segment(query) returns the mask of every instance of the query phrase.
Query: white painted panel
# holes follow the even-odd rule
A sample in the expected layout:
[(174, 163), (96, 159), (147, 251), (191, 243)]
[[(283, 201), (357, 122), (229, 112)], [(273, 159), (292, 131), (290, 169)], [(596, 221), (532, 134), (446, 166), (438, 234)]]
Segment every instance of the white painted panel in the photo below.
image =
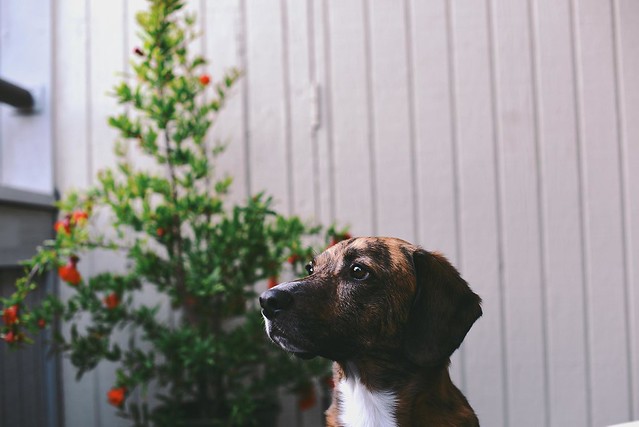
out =
[(55, 107), (54, 112), (55, 128), (55, 186), (61, 192), (88, 185), (90, 177), (90, 150), (88, 139), (90, 128), (88, 121), (88, 104), (90, 100), (90, 94), (88, 90), (87, 45), (89, 36), (88, 29), (86, 2), (78, 0), (72, 1), (60, 1), (54, 11), (55, 44), (54, 59)]
[[(91, 127), (90, 140), (93, 171), (95, 173), (108, 167), (115, 167), (116, 163), (114, 145), (119, 133), (107, 124), (108, 117), (119, 112), (122, 108), (111, 95), (115, 85), (119, 83), (130, 55), (128, 51), (127, 38), (128, 34), (125, 3), (123, 0), (108, 2), (92, 2), (89, 7), (90, 36), (88, 49), (89, 83), (91, 98), (89, 122)], [(126, 420), (116, 416), (116, 409), (107, 403), (107, 393), (115, 384), (116, 377), (115, 373), (116, 365), (108, 362), (101, 362), (95, 370), (96, 382), (95, 396), (96, 402), (100, 407), (97, 414), (99, 426), (127, 426)], [(121, 256), (108, 251), (93, 252), (85, 258), (90, 276), (105, 271), (116, 271), (124, 269), (124, 261)], [(109, 217), (104, 212), (94, 215), (95, 225), (101, 229), (108, 230)], [(89, 180), (94, 185), (97, 180), (94, 174)], [(115, 341), (124, 339), (116, 335)]]
[[(113, 166), (117, 163), (113, 147), (119, 132), (108, 125), (107, 118), (121, 108), (112, 96), (114, 86), (120, 82), (125, 63), (128, 59), (128, 52), (124, 52), (125, 45), (124, 4), (122, 0), (117, 0), (110, 2), (92, 2), (89, 7), (90, 18), (90, 36), (88, 48), (89, 58), (89, 82), (91, 94), (90, 115), (91, 132), (90, 137), (92, 166), (95, 173), (108, 166)], [(95, 182), (95, 176), (91, 176), (91, 182)]]
[(627, 244), (626, 265), (628, 269), (628, 284), (629, 330), (632, 387), (631, 392), (632, 410), (630, 419), (639, 419), (639, 24), (639, 2), (632, 0), (622, 0), (614, 3), (615, 13), (618, 69), (617, 74), (618, 83), (617, 92), (621, 117), (621, 155), (625, 174), (622, 178), (624, 187), (625, 233)]
[[(89, 104), (91, 99), (88, 83), (88, 52), (87, 48), (89, 40), (88, 22), (89, 14), (86, 1), (60, 1), (54, 9), (55, 46), (54, 55), (55, 109), (55, 180), (56, 188), (63, 193), (72, 189), (84, 188), (89, 184), (92, 171), (89, 140), (90, 130)], [(94, 373), (87, 373), (79, 382), (75, 381), (75, 369), (68, 359), (62, 358), (62, 380), (65, 425), (72, 427), (96, 425), (100, 402), (95, 399), (96, 377)], [(61, 282), (59, 288), (60, 296), (64, 299), (72, 295), (70, 287)], [(87, 273), (87, 263), (83, 261), (80, 265), (82, 275)], [(69, 331), (66, 327), (64, 333), (69, 337)]]
[(312, 26), (308, 27), (312, 16), (312, 11), (307, 1), (287, 0), (282, 3), (283, 18), (286, 31), (286, 48), (284, 57), (287, 79), (285, 83), (288, 87), (286, 91), (288, 98), (287, 107), (290, 119), (288, 129), (290, 144), (287, 161), (291, 173), (289, 185), (290, 195), (290, 203), (293, 211), (307, 220), (313, 219), (317, 212), (316, 200), (313, 188), (313, 183), (316, 178), (315, 161), (313, 141), (315, 128), (315, 114), (319, 107), (318, 100), (313, 91), (314, 65), (314, 59)]
[[(204, 28), (206, 40), (205, 56), (209, 62), (208, 69), (214, 82), (218, 81), (228, 71), (232, 68), (240, 68), (242, 64), (241, 53), (243, 55), (242, 22), (240, 2), (233, 0), (223, 0), (212, 2), (204, 2)], [(227, 147), (225, 153), (218, 159), (218, 174), (222, 176), (227, 174), (233, 176), (232, 200), (242, 200), (248, 196), (247, 167), (248, 161), (244, 137), (246, 123), (243, 114), (243, 94), (244, 82), (240, 81), (235, 86), (211, 129), (210, 144), (222, 144)]]
[(406, 48), (405, 17), (403, 6), (392, 0), (368, 1), (369, 14), (369, 30), (371, 57), (371, 80), (373, 95), (369, 102), (373, 102), (373, 133), (374, 159), (376, 175), (375, 179), (377, 220), (377, 233), (412, 240), (416, 237), (414, 212), (415, 208), (413, 170), (413, 144), (411, 132), (412, 125), (409, 109), (409, 91), (413, 91), (409, 84), (409, 72)]
[[(451, 38), (446, 1), (411, 1), (406, 12), (408, 16), (409, 44), (414, 92), (410, 98), (413, 103), (414, 119), (416, 196), (416, 241), (429, 250), (436, 250), (445, 254), (454, 265), (459, 265), (459, 231), (458, 226), (459, 212), (457, 208), (458, 190), (456, 171), (456, 136), (454, 130), (454, 101), (452, 95), (452, 57), (448, 49)], [(454, 382), (465, 389), (463, 348), (452, 356), (451, 375)]]
[(503, 368), (505, 364), (502, 336), (502, 280), (499, 273), (500, 241), (498, 202), (492, 107), (492, 83), (487, 9), (484, 2), (465, 2), (461, 3), (450, 3), (452, 29), (451, 52), (454, 66), (455, 128), (458, 144), (458, 167), (460, 199), (460, 242), (461, 273), (483, 299), (484, 314), (472, 328), (465, 341), (465, 369), (467, 373), (466, 386), (468, 397), (484, 426), (502, 426), (507, 424), (507, 390), (504, 386), (506, 379)]
[(330, 99), (334, 153), (335, 213), (339, 221), (351, 224), (353, 235), (368, 235), (375, 232), (373, 199), (374, 193), (371, 159), (371, 126), (369, 114), (371, 100), (368, 85), (369, 73), (366, 55), (366, 32), (364, 18), (363, 2), (327, 1), (328, 15), (328, 24), (326, 30), (329, 34), (331, 86)]
[(18, 115), (13, 107), (4, 104), (0, 105), (0, 184), (31, 191), (47, 194), (53, 194), (53, 174), (51, 124), (51, 42), (51, 1), (29, 2), (17, 0), (5, 0), (0, 3), (0, 77), (12, 83), (39, 94), (40, 102), (40, 111), (36, 114)]
[(589, 312), (588, 325), (590, 342), (592, 386), (592, 425), (604, 425), (626, 420), (630, 413), (628, 344), (626, 340), (624, 262), (619, 163), (619, 136), (617, 126), (617, 108), (615, 92), (611, 3), (589, 0), (580, 2), (576, 5), (575, 14), (579, 86), (581, 146), (581, 162), (583, 182), (583, 206), (585, 218), (586, 240), (587, 305)]
[(533, 6), (538, 100), (539, 169), (541, 176), (541, 201), (543, 209), (543, 248), (547, 311), (548, 380), (549, 426), (588, 425), (589, 391), (585, 321), (581, 223), (579, 191), (578, 152), (576, 126), (576, 112), (571, 44), (570, 11), (570, 1), (537, 0)]
[[(316, 95), (319, 100), (320, 108), (317, 116), (319, 125), (314, 131), (315, 163), (317, 175), (313, 184), (318, 210), (319, 220), (324, 223), (330, 223), (336, 220), (336, 175), (334, 165), (333, 122), (335, 115), (332, 109), (332, 92), (333, 78), (331, 68), (332, 59), (331, 24), (331, 4), (327, 1), (311, 1), (313, 17), (312, 22), (312, 35), (315, 48), (313, 76), (316, 82)], [(349, 220), (345, 218), (347, 224)]]
[(541, 277), (544, 267), (541, 260), (538, 194), (536, 120), (534, 104), (536, 96), (532, 73), (531, 48), (527, 0), (491, 1), (493, 33), (494, 67), (496, 86), (498, 160), (500, 168), (498, 190), (501, 194), (503, 238), (504, 288), (505, 316), (503, 320), (506, 331), (506, 341), (509, 402), (508, 425), (529, 426), (547, 425), (547, 411), (545, 399), (546, 381), (544, 332), (543, 327), (545, 307), (542, 297), (542, 282)]
[(277, 209), (284, 210), (288, 209), (288, 173), (286, 161), (286, 149), (288, 144), (285, 133), (286, 119), (283, 98), (284, 94), (282, 54), (282, 28), (280, 2), (275, 0), (263, 1), (246, 3), (247, 59), (246, 79), (248, 87), (249, 133), (251, 180), (250, 186), (253, 192), (268, 190), (276, 202)]
[(419, 233), (417, 240), (427, 248), (441, 251), (454, 263), (459, 262), (457, 242), (458, 232), (456, 221), (457, 215), (455, 162), (456, 146), (454, 120), (454, 99), (452, 98), (451, 61), (448, 12), (445, 1), (426, 2), (415, 0), (411, 2), (412, 51), (414, 84), (416, 144), (416, 171), (419, 202), (417, 225)]

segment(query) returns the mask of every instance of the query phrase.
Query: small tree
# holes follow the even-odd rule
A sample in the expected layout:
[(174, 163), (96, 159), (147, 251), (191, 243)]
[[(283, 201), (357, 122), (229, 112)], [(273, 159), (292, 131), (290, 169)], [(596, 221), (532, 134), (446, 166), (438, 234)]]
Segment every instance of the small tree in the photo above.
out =
[[(68, 338), (56, 331), (54, 348), (70, 357), (79, 377), (105, 359), (117, 363), (117, 375), (106, 398), (137, 426), (224, 425), (228, 426), (262, 424), (259, 416), (277, 408), (277, 388), (302, 391), (303, 404), (309, 405), (308, 385), (313, 377), (326, 375), (327, 365), (323, 361), (298, 362), (268, 342), (257, 306), (255, 284), (265, 280), (272, 286), (284, 269), (301, 275), (302, 263), (312, 255), (313, 249), (307, 242), (316, 241), (323, 229), (306, 225), (299, 218), (280, 215), (273, 208), (271, 198), (261, 193), (240, 204), (229, 206), (226, 200), (232, 179), (215, 175), (215, 162), (224, 147), (210, 145), (206, 137), (239, 73), (233, 70), (215, 84), (203, 70), (204, 58), (189, 56), (188, 45), (197, 36), (193, 30), (194, 17), (180, 12), (185, 0), (150, 0), (149, 10), (137, 16), (142, 42), (132, 62), (136, 83), (124, 81), (115, 88), (114, 96), (128, 110), (108, 120), (119, 132), (116, 168), (101, 171), (97, 184), (83, 193), (69, 193), (59, 204), (61, 219), (55, 224), (56, 239), (44, 242), (32, 259), (25, 262), (25, 276), (16, 283), (16, 293), (3, 301), (1, 338), (15, 347), (32, 340), (28, 336), (60, 319), (71, 326)], [(76, 268), (83, 256), (94, 250), (116, 251), (125, 255), (129, 266), (124, 272), (107, 272), (85, 279)], [(37, 287), (36, 277), (55, 270), (63, 282), (75, 290), (66, 302), (51, 294), (36, 306), (28, 307), (24, 298)], [(159, 165), (158, 172), (137, 169), (126, 157), (127, 144), (136, 144), (139, 151)], [(110, 234), (91, 226), (98, 212), (109, 219)], [(152, 303), (140, 296), (151, 287), (164, 297)], [(124, 346), (113, 335), (123, 329), (130, 338)], [(160, 313), (162, 303), (175, 313), (172, 322)], [(339, 240), (341, 235), (330, 227), (323, 238)], [(140, 390), (140, 399), (129, 398), (133, 390)], [(156, 390), (155, 399), (149, 399), (149, 390)], [(80, 314), (89, 321), (80, 324)]]

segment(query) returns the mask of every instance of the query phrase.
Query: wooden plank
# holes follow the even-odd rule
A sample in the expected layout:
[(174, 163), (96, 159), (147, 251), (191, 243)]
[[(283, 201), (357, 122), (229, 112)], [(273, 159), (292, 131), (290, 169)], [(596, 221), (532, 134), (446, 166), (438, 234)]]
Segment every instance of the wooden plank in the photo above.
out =
[(414, 211), (415, 207), (413, 165), (411, 158), (413, 154), (409, 94), (412, 89), (408, 87), (407, 80), (409, 73), (406, 48), (404, 10), (395, 1), (370, 1), (370, 24), (368, 36), (371, 44), (371, 81), (373, 93), (373, 122), (376, 180), (376, 205), (379, 234), (414, 240), (416, 231)]
[[(313, 182), (313, 190), (315, 194), (318, 218), (324, 225), (336, 221), (336, 175), (334, 169), (333, 121), (335, 116), (332, 110), (333, 81), (331, 60), (332, 54), (331, 35), (333, 26), (331, 22), (331, 11), (332, 6), (327, 0), (311, 2), (313, 16), (312, 23), (315, 58), (314, 76), (317, 89), (316, 95), (319, 101), (319, 114), (317, 114), (318, 124), (313, 135), (316, 178)], [(349, 219), (342, 219), (343, 215), (340, 215), (340, 224)]]
[(0, 131), (0, 184), (47, 194), (53, 194), (53, 178), (51, 124), (52, 119), (51, 98), (52, 91), (51, 78), (51, 47), (50, 40), (52, 32), (51, 25), (51, 2), (24, 2), (17, 0), (11, 0), (0, 3), (0, 27), (3, 31), (0, 35), (0, 74), (2, 78), (20, 86), (31, 90), (42, 99), (38, 114), (17, 114), (14, 108), (7, 105), (0, 106), (0, 120), (2, 124)]
[(290, 117), (290, 141), (288, 166), (291, 170), (290, 189), (291, 206), (294, 212), (306, 219), (312, 219), (317, 213), (316, 198), (311, 185), (316, 178), (315, 174), (313, 145), (314, 131), (314, 114), (318, 106), (314, 102), (313, 84), (314, 72), (314, 53), (311, 49), (313, 41), (309, 22), (312, 18), (312, 12), (307, 1), (285, 0), (282, 10), (286, 11), (285, 22), (287, 46), (285, 61), (288, 78), (287, 84), (289, 101), (288, 105)]
[[(372, 161), (370, 152), (371, 124), (369, 120), (370, 96), (367, 85), (367, 72), (366, 33), (364, 19), (363, 2), (353, 2), (334, 1), (326, 3), (327, 15), (324, 29), (328, 34), (326, 41), (329, 58), (324, 58), (331, 76), (330, 96), (326, 98), (332, 119), (331, 123), (333, 154), (333, 160), (335, 216), (339, 221), (351, 224), (353, 235), (368, 235), (376, 232), (374, 221)], [(322, 126), (325, 125), (326, 118), (322, 118)]]
[(615, 98), (615, 88), (612, 21), (610, 3), (588, 0), (575, 4), (575, 29), (577, 56), (578, 93), (580, 120), (580, 146), (585, 224), (586, 269), (589, 340), (591, 358), (592, 392), (592, 425), (605, 425), (625, 421), (630, 414), (629, 371), (625, 297), (625, 282), (622, 220), (619, 167), (619, 137), (617, 125), (617, 106)]
[[(116, 163), (114, 144), (117, 138), (117, 131), (108, 125), (108, 117), (122, 108), (110, 94), (116, 84), (120, 81), (129, 57), (126, 41), (127, 34), (125, 1), (104, 2), (92, 3), (90, 7), (89, 72), (90, 89), (92, 94), (89, 121), (91, 129), (90, 143), (94, 173), (108, 167), (114, 167)], [(127, 422), (116, 415), (114, 408), (108, 404), (106, 397), (108, 391), (115, 383), (115, 364), (103, 361), (94, 371), (96, 380), (94, 394), (96, 405), (96, 418), (99, 426), (124, 426)], [(112, 271), (122, 269), (124, 261), (118, 255), (107, 251), (94, 251), (85, 258), (89, 276), (105, 271)], [(93, 222), (98, 229), (108, 230), (110, 219), (105, 211), (94, 215)], [(97, 182), (95, 176), (90, 176), (90, 184)]]
[(451, 26), (451, 51), (454, 69), (455, 129), (458, 143), (456, 172), (459, 184), (460, 234), (461, 273), (483, 299), (483, 316), (471, 330), (465, 341), (466, 354), (465, 365), (468, 396), (483, 425), (498, 426), (507, 425), (507, 384), (502, 324), (503, 318), (503, 280), (500, 276), (499, 267), (501, 254), (500, 239), (499, 197), (496, 191), (497, 180), (495, 158), (492, 94), (491, 54), (486, 3), (468, 2), (461, 6), (456, 3), (449, 3)]
[[(203, 13), (206, 42), (205, 55), (210, 62), (207, 68), (215, 82), (231, 68), (240, 68), (242, 63), (243, 47), (241, 11), (240, 2), (232, 0), (222, 0), (214, 2), (205, 2)], [(233, 177), (233, 182), (231, 200), (236, 201), (244, 200), (248, 195), (247, 169), (248, 161), (244, 136), (245, 120), (242, 103), (244, 83), (240, 81), (233, 90), (225, 106), (217, 117), (214, 125), (211, 130), (210, 139), (210, 144), (223, 144), (227, 146), (225, 153), (220, 157), (217, 166), (218, 174), (222, 176), (228, 174)]]
[(270, 0), (258, 2), (246, 2), (247, 67), (246, 76), (248, 88), (249, 134), (251, 179), (250, 188), (255, 192), (265, 191), (274, 197), (276, 210), (286, 211), (289, 205), (288, 185), (289, 173), (286, 160), (288, 143), (285, 128), (287, 119), (283, 101), (284, 93), (284, 74), (282, 60), (282, 38), (281, 5), (278, 0)]
[[(90, 138), (92, 161), (95, 173), (104, 168), (116, 165), (116, 157), (114, 151), (114, 144), (118, 135), (118, 131), (108, 125), (108, 116), (113, 114), (121, 108), (112, 96), (114, 86), (120, 82), (124, 67), (126, 56), (123, 51), (125, 46), (124, 6), (122, 0), (107, 3), (92, 3), (89, 9), (90, 14), (89, 65), (89, 80), (91, 93), (90, 122), (91, 133)], [(96, 182), (95, 176), (90, 176), (90, 183)]]
[(571, 45), (570, 14), (570, 1), (537, 0), (534, 5), (535, 20), (537, 85), (538, 92), (539, 156), (543, 213), (543, 251), (544, 255), (547, 310), (548, 368), (548, 380), (549, 426), (590, 425), (588, 412), (590, 393), (584, 300), (581, 222), (579, 193), (580, 189), (576, 124), (576, 112)]
[(625, 172), (624, 181), (625, 232), (628, 243), (626, 257), (626, 263), (628, 270), (627, 296), (629, 309), (629, 338), (632, 382), (631, 395), (632, 406), (630, 419), (639, 419), (639, 360), (639, 290), (639, 211), (639, 143), (639, 72), (639, 12), (639, 2), (628, 0), (621, 0), (613, 3), (616, 12), (617, 72), (618, 85), (616, 95), (620, 104), (621, 159), (624, 163), (623, 171)]
[(56, 104), (54, 133), (55, 143), (55, 187), (62, 192), (87, 185), (91, 171), (89, 162), (90, 152), (88, 137), (90, 130), (88, 120), (88, 110), (90, 99), (87, 84), (88, 80), (87, 51), (88, 35), (86, 18), (88, 13), (85, 2), (77, 0), (60, 2), (54, 10), (55, 32), (55, 59), (54, 64), (55, 100)]
[(501, 194), (503, 250), (502, 254), (504, 284), (505, 321), (509, 402), (508, 425), (533, 426), (547, 425), (547, 411), (545, 397), (547, 375), (545, 360), (545, 302), (543, 298), (542, 274), (545, 268), (541, 256), (537, 154), (537, 139), (535, 106), (536, 98), (533, 69), (527, 0), (511, 1), (492, 1), (493, 51), (497, 123), (497, 152), (500, 182), (496, 185)]
[[(459, 266), (462, 261), (459, 256), (458, 193), (455, 159), (457, 143), (454, 126), (454, 103), (451, 76), (452, 70), (448, 21), (448, 13), (445, 1), (425, 2), (412, 0), (409, 5), (407, 28), (410, 32), (409, 36), (412, 41), (411, 64), (414, 81), (415, 152), (417, 208), (417, 242), (430, 250), (436, 250), (446, 255), (453, 264)], [(465, 376), (463, 370), (463, 348), (454, 354), (451, 364), (451, 375), (456, 384), (464, 390)]]
[[(54, 74), (56, 91), (55, 133), (56, 149), (55, 161), (56, 177), (56, 187), (63, 192), (70, 189), (83, 187), (89, 184), (89, 178), (92, 174), (89, 118), (91, 98), (89, 84), (88, 50), (90, 35), (88, 29), (90, 4), (83, 1), (75, 1), (59, 2), (54, 10), (55, 46)], [(69, 426), (83, 426), (96, 424), (95, 414), (96, 408), (94, 393), (96, 378), (92, 375), (86, 375), (79, 381), (75, 381), (75, 370), (68, 359), (62, 357), (61, 368), (61, 377), (64, 405), (63, 409), (65, 424)], [(65, 284), (60, 284), (59, 293), (62, 299), (68, 298), (73, 291)], [(63, 324), (63, 332), (69, 337), (69, 328)], [(81, 264), (81, 269), (86, 269), (86, 262)]]
[(453, 264), (459, 262), (457, 242), (458, 232), (456, 221), (458, 215), (456, 199), (455, 151), (454, 102), (452, 95), (451, 66), (451, 53), (448, 48), (450, 41), (447, 23), (447, 10), (445, 1), (429, 2), (414, 0), (411, 3), (411, 17), (412, 39), (414, 44), (413, 65), (416, 127), (417, 183), (419, 210), (419, 225), (417, 241), (430, 249), (438, 250), (447, 255)]

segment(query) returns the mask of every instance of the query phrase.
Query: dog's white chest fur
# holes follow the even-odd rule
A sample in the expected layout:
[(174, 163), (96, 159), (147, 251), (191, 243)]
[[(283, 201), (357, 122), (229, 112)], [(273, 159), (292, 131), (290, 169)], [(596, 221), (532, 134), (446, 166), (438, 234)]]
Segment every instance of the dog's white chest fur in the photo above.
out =
[(338, 389), (341, 399), (341, 412), (339, 416), (339, 420), (345, 427), (395, 427), (397, 424), (395, 414), (396, 398), (394, 393), (383, 391), (371, 391), (364, 386), (357, 378), (351, 378), (347, 379), (342, 379), (338, 384)]

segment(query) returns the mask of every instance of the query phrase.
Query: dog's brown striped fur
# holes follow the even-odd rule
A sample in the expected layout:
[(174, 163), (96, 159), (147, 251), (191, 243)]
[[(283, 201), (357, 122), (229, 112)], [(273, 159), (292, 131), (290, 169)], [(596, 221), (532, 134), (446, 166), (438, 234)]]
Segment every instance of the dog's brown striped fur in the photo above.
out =
[[(393, 414), (398, 426), (479, 426), (477, 417), (464, 396), (453, 384), (447, 372), (451, 354), (457, 348), (476, 319), (481, 315), (480, 298), (473, 293), (459, 274), (442, 255), (428, 252), (399, 238), (353, 238), (331, 247), (312, 261), (313, 274), (297, 281), (283, 284), (262, 295), (269, 335), (287, 349), (303, 357), (322, 356), (334, 360), (334, 384), (355, 378), (370, 392), (391, 391), (396, 398)], [(340, 426), (340, 417), (344, 410), (341, 392), (336, 388), (333, 395), (333, 402), (326, 414), (327, 426)], [(267, 299), (283, 292), (291, 294), (285, 309), (270, 310)], [(354, 265), (364, 267), (368, 274), (365, 280), (355, 280), (351, 271)]]

